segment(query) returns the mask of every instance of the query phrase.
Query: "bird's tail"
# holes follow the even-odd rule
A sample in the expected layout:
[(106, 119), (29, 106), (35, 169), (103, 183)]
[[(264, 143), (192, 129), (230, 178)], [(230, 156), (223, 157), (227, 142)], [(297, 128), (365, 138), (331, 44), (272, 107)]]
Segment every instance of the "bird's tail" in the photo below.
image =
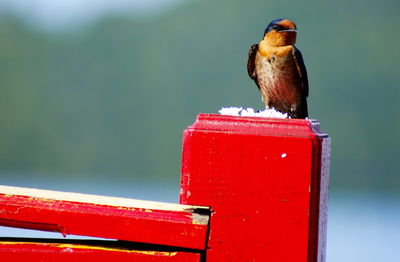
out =
[(307, 101), (305, 97), (294, 111), (292, 111), (292, 110), (288, 112), (288, 114), (291, 118), (296, 119), (304, 119), (308, 117), (308, 110)]
[(303, 119), (308, 117), (308, 107), (306, 98), (305, 97), (302, 99), (301, 106), (299, 108), (298, 118), (302, 118)]

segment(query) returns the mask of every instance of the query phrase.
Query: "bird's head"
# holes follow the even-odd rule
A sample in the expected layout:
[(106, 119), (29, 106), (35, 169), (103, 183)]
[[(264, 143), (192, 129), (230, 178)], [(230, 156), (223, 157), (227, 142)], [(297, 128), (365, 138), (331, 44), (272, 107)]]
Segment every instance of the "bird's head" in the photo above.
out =
[(281, 18), (282, 19), (277, 19), (272, 21), (266, 28), (264, 32), (264, 39), (269, 45), (274, 46), (279, 46), (294, 45), (296, 41), (297, 29), (296, 24), (289, 20)]

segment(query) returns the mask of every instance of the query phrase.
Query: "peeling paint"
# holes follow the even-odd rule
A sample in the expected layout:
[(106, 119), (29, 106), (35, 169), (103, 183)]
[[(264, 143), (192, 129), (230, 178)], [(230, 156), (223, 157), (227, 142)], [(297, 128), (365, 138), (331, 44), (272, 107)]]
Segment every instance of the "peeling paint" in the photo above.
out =
[(192, 223), (195, 225), (207, 225), (209, 220), (209, 216), (207, 215), (195, 213), (193, 213), (192, 216)]

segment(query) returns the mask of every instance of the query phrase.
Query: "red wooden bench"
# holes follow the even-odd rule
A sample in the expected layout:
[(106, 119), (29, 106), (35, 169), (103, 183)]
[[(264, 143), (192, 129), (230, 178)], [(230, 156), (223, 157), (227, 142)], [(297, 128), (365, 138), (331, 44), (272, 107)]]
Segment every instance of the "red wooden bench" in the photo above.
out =
[(32, 189), (0, 186), (0, 225), (23, 228), (59, 232), (64, 235), (69, 234), (104, 238), (96, 240), (0, 238), (0, 261), (205, 261), (209, 262), (232, 261), (288, 261), (320, 262), (325, 261), (328, 182), (329, 176), (330, 138), (319, 130), (319, 124), (313, 120), (300, 120), (240, 117), (200, 114), (193, 125), (185, 130), (183, 140), (180, 204), (175, 204)]

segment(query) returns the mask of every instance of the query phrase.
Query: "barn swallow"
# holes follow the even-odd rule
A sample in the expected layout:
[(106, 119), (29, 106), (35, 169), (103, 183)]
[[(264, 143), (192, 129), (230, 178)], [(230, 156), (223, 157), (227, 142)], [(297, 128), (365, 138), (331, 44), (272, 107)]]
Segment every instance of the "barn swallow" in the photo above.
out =
[(308, 82), (307, 73), (301, 52), (294, 46), (296, 40), (297, 28), (294, 22), (286, 19), (276, 19), (269, 24), (265, 29), (263, 38), (259, 44), (252, 45), (248, 54), (248, 62), (247, 67), (249, 76), (254, 80), (261, 93), (263, 101), (265, 102), (266, 108), (273, 108), (283, 113), (287, 113), (290, 118), (304, 118), (308, 117), (307, 101), (308, 93)]

